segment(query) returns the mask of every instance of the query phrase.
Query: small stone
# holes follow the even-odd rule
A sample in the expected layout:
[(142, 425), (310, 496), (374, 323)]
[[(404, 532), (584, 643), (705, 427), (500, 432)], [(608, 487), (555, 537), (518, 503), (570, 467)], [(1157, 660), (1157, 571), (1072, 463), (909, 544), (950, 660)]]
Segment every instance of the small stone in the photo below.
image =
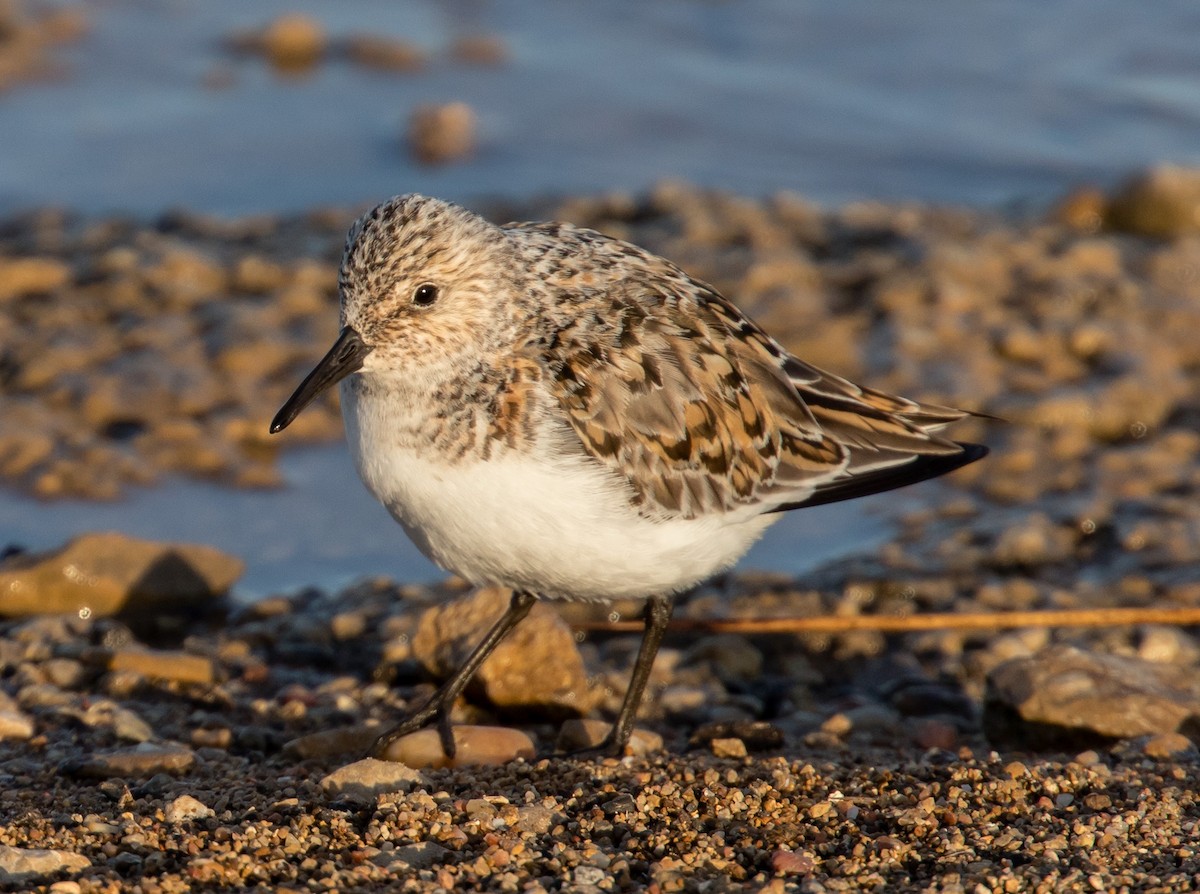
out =
[(543, 835), (550, 831), (557, 825), (566, 822), (567, 818), (564, 814), (541, 805), (535, 804), (518, 808), (518, 817), (513, 826), (514, 831), (536, 835)]
[(27, 294), (44, 294), (60, 288), (70, 282), (71, 272), (67, 264), (55, 258), (43, 257), (29, 258), (0, 258), (0, 301), (4, 301)]
[(412, 152), (421, 163), (431, 165), (460, 160), (474, 152), (476, 140), (476, 119), (472, 108), (461, 101), (439, 105), (420, 105), (413, 111), (408, 124), (408, 141)]
[(193, 730), (190, 737), (192, 746), (196, 748), (213, 748), (226, 750), (233, 744), (233, 731), (227, 727), (201, 727)]
[(192, 750), (177, 744), (162, 745), (143, 743), (132, 748), (122, 749), (95, 756), (80, 762), (69, 762), (63, 766), (63, 771), (70, 775), (99, 778), (124, 778), (147, 779), (159, 773), (180, 775), (190, 770), (195, 761), (195, 755)]
[(427, 65), (427, 53), (416, 45), (398, 39), (366, 34), (355, 34), (345, 40), (345, 54), (350, 61), (361, 66), (383, 71), (404, 72), (417, 72)]
[(195, 797), (185, 794), (174, 799), (167, 807), (164, 812), (164, 816), (167, 822), (173, 824), (179, 824), (193, 820), (207, 818), (214, 815), (214, 811)]
[(788, 850), (781, 849), (774, 852), (771, 857), (771, 868), (777, 875), (803, 875), (811, 873), (815, 867), (815, 860), (810, 854), (793, 852)]
[(111, 723), (114, 732), (120, 739), (136, 742), (146, 742), (154, 737), (154, 731), (148, 723), (133, 711), (127, 708), (120, 707), (112, 712)]
[(14, 847), (0, 845), (0, 879), (12, 883), (31, 880), (60, 871), (76, 872), (91, 866), (91, 861), (84, 855), (58, 850)]
[(708, 723), (697, 728), (689, 738), (689, 748), (708, 747), (713, 740), (721, 738), (733, 738), (742, 741), (747, 749), (752, 752), (776, 750), (784, 745), (785, 739), (783, 731), (768, 721), (749, 721), (739, 720)]
[[(613, 726), (605, 721), (589, 718), (572, 718), (564, 722), (560, 728), (555, 747), (558, 752), (568, 754), (598, 747), (609, 733)], [(649, 730), (635, 727), (626, 746), (627, 754), (638, 757), (661, 751), (664, 745), (662, 736)]]
[(1176, 759), (1186, 756), (1196, 757), (1198, 750), (1196, 744), (1188, 737), (1180, 733), (1171, 732), (1154, 735), (1147, 739), (1142, 749), (1147, 756), (1155, 759), (1164, 760)]
[(1148, 236), (1167, 237), (1200, 231), (1200, 169), (1168, 165), (1162, 165), (1133, 178), (1113, 197), (1108, 206), (1105, 223), (1111, 228)]
[(383, 731), (381, 726), (348, 726), (316, 732), (290, 740), (283, 747), (284, 755), (303, 760), (316, 758), (335, 757), (352, 754), (361, 754), (367, 751)]
[(450, 850), (430, 841), (426, 841), (403, 846), (378, 854), (372, 861), (394, 873), (409, 870), (426, 870), (445, 861), (450, 854)]
[(710, 747), (715, 757), (733, 759), (746, 757), (748, 753), (745, 742), (738, 738), (719, 738), (711, 740)]
[(402, 763), (414, 768), (436, 768), (502, 764), (521, 758), (532, 759), (536, 752), (532, 739), (522, 731), (501, 727), (479, 726), (458, 726), (453, 729), (456, 752), (455, 758), (448, 758), (443, 752), (437, 729), (423, 729), (392, 742), (386, 750), (384, 760)]
[(33, 719), (16, 708), (0, 709), (0, 741), (9, 740), (26, 740), (32, 737), (35, 729)]
[(337, 769), (320, 781), (322, 791), (329, 800), (344, 800), (371, 805), (382, 794), (407, 791), (416, 786), (427, 786), (430, 782), (423, 773), (401, 763), (367, 758)]
[(318, 62), (325, 52), (326, 38), (323, 27), (313, 19), (301, 14), (287, 14), (279, 17), (268, 25), (261, 34), (261, 47), (271, 64), (282, 70), (297, 71), (309, 68)]
[(209, 658), (176, 651), (153, 651), (145, 649), (128, 649), (114, 652), (109, 661), (109, 668), (114, 671), (130, 671), (149, 678), (207, 685), (215, 680), (214, 664)]
[(455, 59), (472, 65), (489, 66), (499, 66), (508, 60), (508, 47), (499, 35), (475, 35), (457, 38), (450, 47), (450, 53)]

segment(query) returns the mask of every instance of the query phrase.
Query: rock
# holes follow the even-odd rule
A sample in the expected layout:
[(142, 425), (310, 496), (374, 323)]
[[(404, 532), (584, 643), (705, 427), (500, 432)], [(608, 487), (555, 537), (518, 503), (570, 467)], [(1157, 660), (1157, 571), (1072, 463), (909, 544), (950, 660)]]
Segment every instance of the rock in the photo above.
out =
[(154, 732), (151, 726), (132, 710), (125, 708), (117, 708), (112, 714), (111, 723), (114, 733), (122, 740), (137, 742), (146, 742), (154, 737)]
[(457, 753), (452, 760), (444, 755), (437, 729), (423, 729), (392, 742), (385, 754), (385, 760), (398, 762), (413, 768), (436, 768), (503, 764), (520, 758), (531, 759), (536, 754), (533, 740), (521, 731), (507, 728), (483, 726), (456, 726), (453, 730)]
[(210, 685), (216, 678), (213, 663), (209, 658), (177, 651), (154, 651), (146, 649), (128, 649), (114, 652), (108, 660), (109, 670), (133, 672), (148, 678)]
[(476, 141), (476, 119), (472, 108), (461, 101), (439, 105), (429, 104), (418, 106), (411, 115), (408, 124), (408, 143), (413, 154), (421, 163), (431, 165), (460, 160), (474, 152)]
[(403, 763), (366, 758), (340, 768), (322, 779), (320, 784), (323, 793), (329, 800), (345, 800), (363, 804), (372, 804), (382, 794), (407, 791), (415, 786), (427, 786), (430, 782), (424, 774)]
[(287, 14), (276, 19), (265, 28), (260, 36), (261, 51), (275, 67), (287, 71), (303, 70), (316, 64), (324, 54), (326, 46), (326, 36), (323, 27), (313, 19), (301, 14)]
[[(550, 605), (538, 602), (523, 621), (499, 644), (468, 685), (467, 692), (498, 707), (557, 718), (585, 714), (596, 702), (572, 632)], [(412, 641), (413, 655), (436, 678), (448, 677), (466, 658), (509, 604), (510, 591), (498, 588), (484, 588), (457, 602), (430, 608), (422, 615)]]
[(455, 40), (450, 47), (450, 55), (457, 60), (468, 64), (484, 66), (497, 66), (507, 62), (509, 54), (508, 49), (502, 37), (495, 35), (474, 35), (461, 37)]
[(1087, 652), (1068, 646), (1056, 646), (1030, 657), (1015, 658), (998, 666), (989, 674), (983, 720), (985, 733), (995, 742), (1015, 744), (1019, 747), (1089, 747), (1090, 740), (1121, 739), (1175, 732), (1193, 715), (1200, 715), (1200, 684), (1191, 668), (1157, 664), (1136, 658)]
[(26, 740), (32, 737), (35, 729), (33, 720), (23, 712), (13, 707), (11, 708), (0, 708), (0, 741), (11, 740)]
[(138, 614), (169, 610), (185, 610), (204, 606), (225, 595), (245, 567), (240, 560), (209, 546), (146, 541), (115, 533), (82, 534), (57, 551), (15, 555), (0, 563), (0, 591), (5, 593), (0, 613), (9, 617), (67, 613), (95, 617), (125, 613)]
[(385, 71), (406, 72), (420, 71), (427, 63), (427, 54), (419, 46), (400, 40), (368, 34), (357, 34), (347, 38), (344, 45), (345, 55), (350, 61), (363, 67)]
[[(555, 746), (556, 750), (569, 756), (573, 752), (581, 751), (599, 746), (611, 729), (612, 725), (602, 720), (573, 718), (565, 721), (561, 726)], [(664, 744), (662, 736), (649, 730), (635, 727), (626, 746), (626, 753), (633, 756), (645, 756), (663, 750)]]
[(287, 756), (303, 760), (314, 758), (333, 757), (350, 754), (361, 754), (367, 751), (383, 731), (381, 726), (348, 726), (316, 732), (290, 740), (282, 747)]
[(373, 861), (393, 872), (399, 872), (428, 869), (444, 861), (453, 852), (431, 841), (425, 841), (414, 844), (399, 847), (378, 854)]
[(710, 745), (711, 750), (715, 757), (731, 759), (748, 757), (748, 752), (745, 742), (738, 738), (716, 738), (711, 740)]
[(67, 265), (58, 259), (46, 257), (32, 257), (28, 258), (0, 258), (0, 302), (23, 295), (48, 293), (65, 285), (71, 280), (71, 271)]
[(164, 812), (165, 821), (171, 824), (178, 824), (194, 820), (207, 818), (214, 815), (214, 811), (202, 802), (190, 795), (185, 794), (174, 799), (167, 807)]
[(1200, 169), (1168, 165), (1163, 165), (1138, 175), (1127, 183), (1110, 201), (1105, 220), (1107, 227), (1147, 236), (1170, 237), (1187, 233), (1200, 232)]
[(191, 744), (194, 748), (214, 748), (226, 751), (233, 743), (233, 731), (227, 727), (218, 726), (216, 727), (202, 727), (193, 729), (190, 736)]
[(681, 664), (709, 663), (721, 681), (747, 682), (757, 679), (761, 673), (763, 664), (763, 654), (745, 638), (734, 634), (719, 634), (700, 638), (687, 649), (681, 660)]
[(784, 849), (780, 849), (771, 854), (771, 868), (778, 875), (803, 875), (811, 873), (815, 869), (816, 861), (812, 855), (805, 853), (797, 853)]
[(712, 747), (714, 741), (720, 739), (736, 739), (742, 742), (745, 748), (754, 752), (775, 750), (784, 746), (785, 740), (783, 732), (771, 723), (764, 721), (726, 721), (705, 724), (695, 730), (689, 739), (689, 747), (694, 748)]
[(58, 850), (14, 847), (0, 845), (0, 879), (10, 884), (30, 880), (60, 871), (76, 872), (91, 866), (91, 862), (85, 855)]
[(143, 743), (132, 748), (122, 749), (98, 755), (82, 761), (69, 761), (63, 765), (62, 770), (69, 775), (98, 778), (126, 778), (147, 779), (159, 773), (178, 775), (190, 770), (195, 761), (195, 754), (190, 748), (176, 744), (163, 745)]
[(1186, 756), (1193, 759), (1197, 758), (1198, 752), (1197, 745), (1185, 735), (1178, 733), (1164, 733), (1149, 737), (1141, 748), (1146, 756), (1156, 759), (1165, 760), (1177, 760)]

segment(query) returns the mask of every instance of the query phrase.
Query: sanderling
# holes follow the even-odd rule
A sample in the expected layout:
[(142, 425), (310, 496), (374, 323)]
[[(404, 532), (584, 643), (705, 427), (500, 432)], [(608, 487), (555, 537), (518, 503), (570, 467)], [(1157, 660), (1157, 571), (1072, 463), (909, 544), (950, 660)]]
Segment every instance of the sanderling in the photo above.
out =
[(936, 433), (968, 412), (909, 400), (854, 384), (796, 359), (712, 287), (637, 246), (565, 223), (512, 223), (499, 227), (459, 206), (411, 194), (377, 205), (351, 227), (340, 271), (341, 335), (274, 418), (270, 431), (279, 432), (321, 391), (339, 381), (347, 437), (360, 477), (428, 558), (473, 583), (512, 587), (511, 605), (464, 664), (422, 708), (380, 737), (373, 752), (382, 755), (393, 740), (436, 721), (445, 753), (455, 752), (449, 710), (475, 670), (539, 598), (578, 600), (644, 599), (645, 630), (625, 699), (601, 751), (623, 752), (654, 658), (670, 618), (674, 596), (735, 563), (781, 511), (859, 497), (942, 475), (986, 455), (986, 447), (946, 439)]

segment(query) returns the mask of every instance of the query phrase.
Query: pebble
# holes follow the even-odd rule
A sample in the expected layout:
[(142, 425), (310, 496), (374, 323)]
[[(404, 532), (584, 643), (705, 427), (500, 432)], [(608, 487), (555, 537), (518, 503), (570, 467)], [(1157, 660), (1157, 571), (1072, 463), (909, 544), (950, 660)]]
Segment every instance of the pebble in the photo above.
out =
[(430, 841), (425, 841), (392, 849), (375, 856), (375, 862), (393, 873), (418, 870), (427, 870), (447, 860), (453, 854), (450, 850)]
[(158, 773), (180, 775), (190, 771), (195, 761), (195, 753), (185, 746), (174, 744), (164, 745), (143, 743), (131, 748), (121, 749), (96, 755), (82, 760), (70, 762), (62, 769), (70, 775), (100, 778), (125, 778), (148, 779)]
[(215, 671), (212, 660), (206, 657), (175, 651), (154, 651), (143, 649), (127, 649), (114, 652), (108, 662), (110, 670), (132, 672), (148, 678), (206, 685), (215, 681)]
[(432, 165), (443, 164), (464, 159), (475, 151), (477, 139), (476, 133), (477, 125), (475, 112), (463, 101), (444, 104), (427, 104), (418, 106), (412, 113), (408, 122), (408, 144), (415, 158), (423, 164)]
[(35, 728), (33, 719), (20, 710), (12, 708), (0, 708), (0, 741), (13, 740), (27, 740), (33, 736)]
[(0, 845), (0, 878), (9, 883), (33, 880), (59, 871), (78, 872), (92, 865), (91, 860), (84, 855), (60, 850), (17, 847)]
[(342, 767), (327, 775), (320, 782), (321, 789), (325, 796), (332, 800), (344, 800), (371, 805), (382, 794), (407, 791), (415, 786), (428, 787), (429, 779), (418, 770), (400, 763), (367, 758)]
[(172, 824), (178, 824), (200, 819), (205, 819), (214, 815), (214, 811), (195, 797), (185, 794), (174, 799), (167, 807), (164, 812), (165, 821)]
[(452, 728), (457, 751), (454, 758), (448, 758), (443, 752), (439, 735), (436, 729), (423, 729), (394, 741), (385, 752), (384, 760), (400, 762), (415, 769), (503, 764), (520, 758), (532, 759), (536, 752), (533, 741), (527, 734), (512, 728), (462, 725)]
[(745, 758), (748, 754), (746, 743), (741, 738), (713, 738), (710, 743), (710, 748), (715, 757), (727, 759)]

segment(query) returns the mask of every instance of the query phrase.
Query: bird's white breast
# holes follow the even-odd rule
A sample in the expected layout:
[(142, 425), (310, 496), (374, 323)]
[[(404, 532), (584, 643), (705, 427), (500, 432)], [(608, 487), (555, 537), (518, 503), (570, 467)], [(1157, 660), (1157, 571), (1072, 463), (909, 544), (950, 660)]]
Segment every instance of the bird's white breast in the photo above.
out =
[(597, 600), (645, 597), (682, 590), (733, 564), (776, 517), (751, 512), (686, 519), (653, 520), (639, 515), (630, 505), (622, 481), (583, 454), (539, 448), (529, 452), (497, 446), (486, 460), (468, 456), (449, 461), (394, 436), (396, 407), (390, 399), (359, 395), (351, 388), (343, 388), (342, 401), (348, 441), (360, 476), (372, 494), (385, 505), (415, 543), (433, 561), (475, 583), (494, 583), (528, 590), (550, 598)]

